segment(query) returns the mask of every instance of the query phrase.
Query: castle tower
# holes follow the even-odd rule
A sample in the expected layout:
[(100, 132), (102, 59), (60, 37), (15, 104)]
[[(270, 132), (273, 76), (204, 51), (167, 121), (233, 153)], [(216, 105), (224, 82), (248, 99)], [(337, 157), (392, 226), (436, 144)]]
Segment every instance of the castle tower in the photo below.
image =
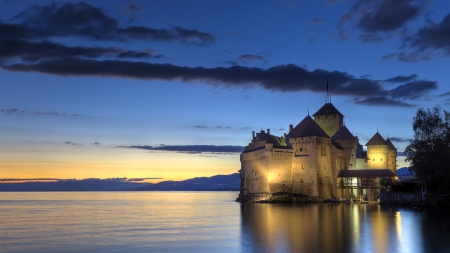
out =
[(377, 132), (365, 145), (367, 146), (368, 168), (369, 169), (388, 169), (388, 163), (389, 145), (379, 133)]
[(387, 142), (389, 147), (388, 152), (388, 168), (396, 175), (397, 166), (396, 164), (397, 150), (389, 138), (385, 141)]
[(336, 190), (336, 186), (333, 177), (331, 165), (331, 139), (323, 129), (308, 115), (295, 127), (288, 133), (288, 142), (292, 147), (294, 154), (292, 161), (292, 193), (315, 197), (330, 197), (335, 196)]
[(327, 135), (331, 137), (332, 136), (343, 126), (343, 121), (344, 115), (341, 114), (334, 106), (331, 102), (326, 102), (314, 115), (313, 113), (314, 119), (314, 121), (325, 131)]
[(346, 126), (343, 126), (332, 136), (331, 141), (339, 143), (340, 146), (344, 148), (345, 152), (344, 168), (352, 169), (356, 169), (356, 159), (357, 155), (356, 153), (358, 141), (350, 132)]

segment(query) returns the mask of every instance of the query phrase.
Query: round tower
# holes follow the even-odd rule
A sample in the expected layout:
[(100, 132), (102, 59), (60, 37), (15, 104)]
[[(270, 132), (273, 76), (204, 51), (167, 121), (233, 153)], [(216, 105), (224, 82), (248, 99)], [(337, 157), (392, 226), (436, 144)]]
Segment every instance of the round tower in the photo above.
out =
[(388, 169), (388, 162), (389, 146), (388, 144), (381, 135), (377, 132), (366, 144), (367, 148), (368, 168), (369, 169)]

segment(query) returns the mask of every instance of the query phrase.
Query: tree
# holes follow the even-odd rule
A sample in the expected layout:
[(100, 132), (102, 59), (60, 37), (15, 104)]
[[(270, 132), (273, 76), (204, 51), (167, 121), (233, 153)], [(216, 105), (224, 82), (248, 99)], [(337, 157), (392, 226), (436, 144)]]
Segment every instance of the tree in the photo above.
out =
[(419, 109), (416, 115), (413, 119), (413, 124), (414, 138), (410, 140), (410, 144), (406, 148), (404, 152), (407, 157), (405, 161), (412, 162), (409, 168), (410, 172), (414, 172), (419, 179), (423, 180), (428, 189), (437, 192), (448, 191), (450, 182), (450, 113), (442, 109), (438, 105), (430, 109)]

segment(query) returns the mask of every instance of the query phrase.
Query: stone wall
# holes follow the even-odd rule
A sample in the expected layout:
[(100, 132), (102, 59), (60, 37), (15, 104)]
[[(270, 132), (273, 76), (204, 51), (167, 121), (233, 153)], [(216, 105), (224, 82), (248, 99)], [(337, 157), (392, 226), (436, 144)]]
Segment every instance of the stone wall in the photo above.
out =
[(340, 115), (336, 114), (332, 114), (330, 115), (320, 115), (314, 116), (314, 121), (326, 132), (328, 136), (332, 137), (343, 125), (343, 117)]
[(368, 163), (368, 169), (384, 169), (388, 168), (388, 145), (370, 145), (368, 146), (367, 147), (367, 157), (369, 158)]

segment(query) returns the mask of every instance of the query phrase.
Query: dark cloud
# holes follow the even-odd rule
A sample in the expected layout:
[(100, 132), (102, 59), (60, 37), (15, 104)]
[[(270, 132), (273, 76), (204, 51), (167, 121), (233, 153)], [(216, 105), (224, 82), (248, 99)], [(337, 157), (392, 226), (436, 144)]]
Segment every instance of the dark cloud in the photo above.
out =
[(428, 52), (421, 53), (415, 52), (408, 53), (406, 52), (401, 52), (399, 53), (398, 54), (398, 58), (400, 61), (407, 62), (414, 62), (426, 60), (430, 60), (431, 58), (431, 54)]
[(377, 33), (365, 33), (359, 35), (358, 38), (362, 43), (380, 43), (384, 41), (392, 38), (396, 36), (393, 34), (384, 35)]
[(350, 34), (346, 32), (341, 30), (340, 32), (339, 30), (338, 37), (339, 41), (341, 41), (341, 42), (346, 40), (350, 38)]
[(327, 22), (326, 21), (318, 18), (314, 18), (310, 20), (309, 23), (313, 25), (319, 24), (323, 24)]
[(413, 74), (409, 76), (404, 76), (400, 75), (395, 77), (384, 80), (384, 81), (394, 83), (402, 83), (406, 82), (411, 81), (417, 78), (418, 76), (417, 74)]
[(53, 112), (41, 112), (37, 111), (33, 112), (23, 110), (19, 110), (19, 109), (14, 108), (12, 109), (0, 109), (0, 112), (4, 112), (7, 114), (16, 114), (20, 115), (27, 114), (41, 115), (48, 116), (59, 116), (57, 115), (66, 116), (83, 116), (79, 114), (72, 114)]
[(331, 5), (341, 3), (345, 1), (346, 0), (327, 0), (327, 4)]
[(1, 112), (5, 112), (7, 114), (14, 114), (19, 112), (19, 110), (15, 108), (11, 109), (2, 109), (0, 110)]
[(394, 53), (382, 56), (382, 60), (389, 60), (395, 58), (396, 58), (400, 61), (405, 62), (414, 62), (427, 60), (431, 60), (431, 52), (402, 52), (398, 53)]
[(65, 141), (64, 144), (76, 146), (81, 146), (81, 144), (68, 141)]
[(382, 60), (389, 60), (396, 57), (397, 55), (397, 53), (393, 53), (389, 54), (382, 56)]
[(266, 60), (264, 57), (257, 55), (249, 54), (245, 54), (240, 56), (235, 60), (244, 62), (253, 61), (262, 61), (267, 62), (267, 58)]
[(440, 23), (430, 23), (424, 27), (419, 30), (414, 36), (407, 38), (407, 41), (410, 42), (413, 47), (417, 47), (421, 50), (430, 49), (441, 49), (445, 51), (448, 56), (450, 53), (450, 14), (447, 14)]
[(353, 2), (350, 9), (341, 19), (343, 22), (355, 19), (357, 20), (356, 26), (366, 32), (372, 33), (383, 32), (389, 32), (397, 30), (410, 20), (416, 17), (423, 8), (425, 4), (425, 1), (409, 0), (358, 0)]
[(101, 143), (97, 142), (93, 142), (95, 143), (92, 143), (92, 145), (99, 146), (101, 146)]
[(158, 58), (158, 59), (163, 57), (163, 55), (161, 54), (155, 54), (151, 52), (153, 51), (138, 51), (128, 50), (123, 52), (122, 52), (117, 55), (118, 58)]
[(398, 137), (389, 137), (389, 139), (393, 142), (409, 142), (409, 139), (402, 138)]
[(127, 2), (126, 6), (126, 10), (129, 12), (135, 12), (142, 11), (143, 9), (143, 8), (137, 5), (132, 1), (128, 1), (130, 2)]
[(159, 151), (170, 151), (186, 153), (191, 154), (198, 154), (206, 152), (211, 153), (240, 153), (246, 148), (243, 146), (237, 146), (225, 145), (221, 146), (211, 145), (177, 145), (171, 146), (167, 145), (153, 146), (148, 146), (145, 145), (141, 146), (118, 146), (121, 148), (126, 148), (139, 149)]
[(36, 42), (29, 42), (24, 40), (4, 39), (0, 41), (0, 59), (6, 59), (19, 58), (25, 61), (35, 61), (49, 59), (54, 59), (74, 57), (93, 58), (98, 58), (108, 56), (113, 56), (121, 58), (148, 58), (152, 57), (159, 58), (161, 55), (153, 55), (151, 51), (140, 51), (126, 50), (114, 47), (87, 47), (77, 46), (71, 47), (58, 43), (48, 41)]
[(362, 99), (354, 99), (353, 102), (357, 104), (367, 105), (372, 106), (386, 106), (405, 107), (414, 107), (414, 105), (396, 100), (391, 99), (384, 97), (370, 97), (372, 98)]
[(401, 85), (390, 91), (390, 95), (394, 98), (396, 99), (400, 98), (415, 99), (422, 98), (428, 95), (429, 91), (434, 90), (438, 88), (437, 82), (429, 81), (413, 81), (408, 83)]
[(216, 126), (212, 127), (208, 126), (199, 125), (197, 126), (194, 127), (196, 128), (204, 129), (208, 128), (223, 129), (229, 129), (232, 127), (228, 126)]
[(445, 92), (447, 93), (440, 94), (438, 97), (450, 96), (450, 92)]
[(206, 45), (215, 42), (215, 36), (209, 33), (180, 27), (174, 27), (170, 29), (158, 29), (142, 26), (130, 26), (120, 27), (118, 21), (104, 13), (101, 9), (94, 7), (87, 3), (83, 2), (74, 3), (72, 2), (67, 2), (60, 5), (56, 3), (44, 6), (37, 5), (33, 6), (18, 14), (12, 19), (13, 23), (4, 23), (0, 24), (0, 38), (27, 39), (43, 39), (53, 37), (78, 37), (96, 40), (117, 41), (145, 40), (160, 41), (176, 41), (187, 44)]
[(75, 59), (67, 59), (43, 61), (36, 63), (22, 63), (3, 65), (3, 69), (11, 71), (36, 72), (67, 76), (95, 76), (132, 78), (148, 80), (180, 80), (186, 82), (200, 81), (214, 86), (239, 87), (248, 87), (257, 85), (266, 90), (284, 92), (296, 92), (300, 91), (325, 92), (325, 80), (332, 80), (330, 87), (332, 94), (354, 97), (361, 103), (376, 105), (375, 101), (381, 101), (380, 105), (387, 105), (378, 97), (385, 97), (385, 101), (389, 101), (389, 105), (405, 106), (409, 104), (394, 99), (404, 99), (417, 98), (430, 91), (436, 89), (438, 83), (429, 81), (415, 81), (391, 90), (385, 89), (382, 80), (373, 80), (367, 77), (355, 77), (345, 72), (318, 69), (311, 71), (293, 64), (276, 66), (266, 69), (240, 66), (211, 68), (196, 67), (196, 68), (178, 66), (169, 64), (156, 64), (144, 62), (138, 62), (111, 60), (102, 61), (86, 59)]

